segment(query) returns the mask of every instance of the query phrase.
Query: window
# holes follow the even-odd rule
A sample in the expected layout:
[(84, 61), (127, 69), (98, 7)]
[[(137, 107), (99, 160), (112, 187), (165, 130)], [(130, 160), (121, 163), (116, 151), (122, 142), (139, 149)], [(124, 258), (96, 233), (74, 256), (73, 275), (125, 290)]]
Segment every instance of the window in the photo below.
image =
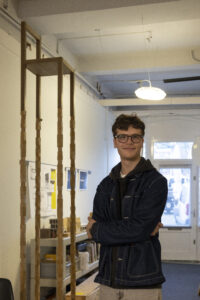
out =
[(181, 227), (189, 227), (191, 223), (190, 214), (190, 193), (191, 173), (191, 169), (187, 167), (160, 167), (160, 173), (167, 178), (168, 182), (168, 196), (167, 201), (162, 219), (163, 224), (168, 227), (172, 226)]
[(192, 150), (193, 142), (154, 142), (154, 159), (192, 159)]

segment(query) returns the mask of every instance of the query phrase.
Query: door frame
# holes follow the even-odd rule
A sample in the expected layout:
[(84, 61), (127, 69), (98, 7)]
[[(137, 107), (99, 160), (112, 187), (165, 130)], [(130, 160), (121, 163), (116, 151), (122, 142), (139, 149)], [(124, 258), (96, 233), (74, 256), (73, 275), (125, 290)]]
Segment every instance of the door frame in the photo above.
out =
[[(200, 260), (200, 251), (198, 246), (200, 242), (200, 227), (197, 231), (198, 225), (198, 218), (197, 209), (198, 205), (197, 184), (197, 177), (198, 179), (197, 168), (193, 164), (191, 159), (187, 160), (179, 159), (172, 159), (168, 160), (162, 159), (164, 160), (155, 160), (158, 171), (161, 168), (190, 168), (191, 172), (190, 185), (190, 226), (176, 226), (172, 227), (170, 226), (166, 226), (160, 230), (160, 235), (161, 241), (163, 240), (164, 247), (162, 250), (164, 260), (182, 260), (195, 261)], [(186, 251), (179, 249), (179, 244), (175, 245), (175, 247), (169, 247), (174, 243), (179, 241), (180, 245), (182, 241), (184, 245), (185, 238), (189, 244), (187, 249), (185, 246)]]

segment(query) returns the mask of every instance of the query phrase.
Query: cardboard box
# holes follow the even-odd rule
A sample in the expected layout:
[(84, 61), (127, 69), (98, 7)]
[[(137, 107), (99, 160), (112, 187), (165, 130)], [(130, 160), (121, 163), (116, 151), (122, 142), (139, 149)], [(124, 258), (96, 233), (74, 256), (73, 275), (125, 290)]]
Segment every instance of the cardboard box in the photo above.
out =
[(42, 228), (40, 230), (40, 236), (41, 240), (43, 238), (51, 238), (52, 237), (51, 230), (52, 229)]
[[(69, 217), (65, 217), (67, 218), (63, 218), (63, 228), (65, 232), (70, 232), (71, 221)], [(80, 233), (81, 231), (81, 226), (80, 217), (77, 217), (76, 220), (76, 233)]]
[[(43, 236), (46, 237), (56, 237), (57, 233), (58, 221), (57, 219), (51, 219), (49, 220), (51, 229), (45, 229), (43, 235), (48, 233), (50, 235), (48, 236)], [(65, 217), (67, 218), (63, 218), (63, 235), (68, 236), (70, 236), (70, 230), (71, 222), (70, 217)], [(81, 224), (80, 217), (77, 217), (76, 220), (76, 233), (80, 233), (81, 231)], [(47, 232), (50, 231), (51, 233)], [(54, 234), (54, 236), (51, 235)]]
[[(98, 273), (95, 273), (83, 282), (77, 286), (76, 287), (76, 295), (75, 299), (78, 300), (100, 300), (99, 297), (99, 284), (94, 282), (94, 279), (97, 274)], [(71, 294), (70, 292), (66, 294), (65, 299), (66, 300), (71, 300)]]

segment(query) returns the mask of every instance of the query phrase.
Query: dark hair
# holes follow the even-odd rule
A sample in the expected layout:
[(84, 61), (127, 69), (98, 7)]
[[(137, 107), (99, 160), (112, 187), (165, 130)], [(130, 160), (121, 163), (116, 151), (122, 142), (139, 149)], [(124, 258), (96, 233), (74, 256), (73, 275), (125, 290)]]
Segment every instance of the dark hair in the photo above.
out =
[(120, 114), (116, 119), (112, 127), (113, 136), (115, 136), (117, 132), (116, 133), (117, 129), (125, 130), (129, 130), (128, 129), (130, 126), (137, 129), (141, 129), (143, 137), (145, 133), (145, 125), (143, 121), (135, 114), (136, 115), (132, 115)]

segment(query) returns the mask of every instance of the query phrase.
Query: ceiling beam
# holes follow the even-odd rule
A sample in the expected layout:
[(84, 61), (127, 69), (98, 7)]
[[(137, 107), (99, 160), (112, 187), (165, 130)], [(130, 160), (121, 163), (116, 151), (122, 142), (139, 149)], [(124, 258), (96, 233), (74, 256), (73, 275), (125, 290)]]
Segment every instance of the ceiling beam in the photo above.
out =
[[(79, 72), (94, 72), (99, 75), (106, 72), (112, 74), (114, 69), (115, 72), (119, 71), (126, 70), (126, 73), (131, 72), (134, 70), (134, 73), (139, 72), (144, 72), (146, 70), (151, 71), (155, 70), (156, 71), (163, 70), (163, 68), (172, 68), (176, 69), (180, 67), (181, 69), (186, 68), (188, 69), (195, 66), (199, 69), (199, 63), (192, 58), (191, 49), (175, 49), (171, 50), (160, 50), (149, 52), (145, 51), (141, 51), (129, 53), (115, 54), (103, 54), (92, 56), (82, 56), (82, 58), (79, 62)], [(200, 49), (196, 49), (196, 53), (200, 53)]]
[(117, 8), (134, 6), (143, 5), (148, 5), (152, 4), (178, 1), (176, 0), (122, 0), (124, 1), (118, 0), (100, 0), (102, 1), (96, 0), (86, 0), (82, 1), (78, 0), (69, 0), (65, 1), (61, 0), (57, 0), (55, 5), (55, 0), (45, 0), (39, 1), (23, 0), (19, 2), (19, 8), (18, 10), (20, 17), (32, 17), (50, 15), (70, 13), (98, 10), (103, 10)]
[[(55, 6), (55, 0), (29, 1), (19, 1), (18, 13), (19, 17), (27, 22), (31, 25), (37, 22), (37, 26), (34, 26), (36, 30), (42, 34), (55, 34), (78, 33), (86, 31), (93, 31), (97, 29), (105, 30), (115, 28), (123, 28), (129, 26), (144, 25), (185, 20), (198, 19), (199, 17), (200, 4), (199, 0), (163, 1), (165, 3), (158, 3), (152, 4), (153, 1), (148, 1), (148, 5), (137, 5), (128, 6), (124, 5), (125, 0), (121, 1), (109, 1), (105, 0), (102, 2), (106, 5), (101, 9), (88, 10), (86, 3), (93, 3), (94, 7), (100, 5), (101, 1), (97, 0), (87, 0), (82, 1), (78, 0), (65, 1), (57, 0)], [(123, 7), (117, 7), (109, 8), (108, 6), (110, 2), (123, 3)], [(71, 9), (67, 6), (78, 6), (84, 3), (84, 9), (81, 10)]]
[(110, 99), (100, 100), (98, 101), (102, 106), (107, 107), (114, 107), (127, 106), (125, 107), (132, 106), (145, 106), (149, 105), (154, 106), (161, 105), (180, 105), (178, 106), (185, 105), (193, 105), (200, 104), (200, 97), (182, 97), (170, 98), (168, 97), (163, 100), (159, 101), (154, 101), (138, 99), (134, 98), (130, 99)]

